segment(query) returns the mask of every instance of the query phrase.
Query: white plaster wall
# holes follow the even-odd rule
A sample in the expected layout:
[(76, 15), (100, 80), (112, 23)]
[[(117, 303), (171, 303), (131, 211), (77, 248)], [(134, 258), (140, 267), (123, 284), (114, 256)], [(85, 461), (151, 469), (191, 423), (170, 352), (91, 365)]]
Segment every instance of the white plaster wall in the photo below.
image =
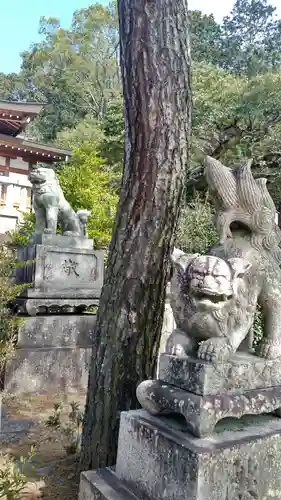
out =
[(11, 231), (15, 229), (17, 222), (18, 218), (15, 214), (15, 216), (8, 216), (2, 215), (1, 210), (0, 211), (0, 234), (4, 234), (8, 231)]
[[(8, 231), (15, 229), (17, 221), (21, 216), (21, 214), (29, 209), (28, 202), (27, 189), (31, 189), (31, 184), (28, 180), (28, 164), (20, 158), (13, 160), (11, 158), (10, 167), (13, 167), (23, 171), (23, 173), (15, 172), (10, 171), (9, 176), (0, 176), (0, 194), (5, 183), (6, 187), (6, 202), (5, 206), (1, 205), (0, 210), (0, 235)], [(13, 206), (16, 204), (20, 206)]]
[[(21, 186), (31, 187), (31, 183), (28, 181), (27, 174), (23, 173), (23, 174), (12, 172), (10, 172), (9, 177), (5, 177), (6, 180), (3, 182), (13, 183), (18, 185)], [(3, 177), (0, 177), (0, 181), (1, 183), (4, 178), (4, 175)]]

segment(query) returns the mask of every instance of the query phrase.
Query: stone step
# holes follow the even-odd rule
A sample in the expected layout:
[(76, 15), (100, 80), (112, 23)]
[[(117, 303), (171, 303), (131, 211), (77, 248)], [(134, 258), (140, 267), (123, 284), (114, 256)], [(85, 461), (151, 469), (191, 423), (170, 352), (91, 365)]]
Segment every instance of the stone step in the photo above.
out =
[(78, 500), (141, 500), (128, 490), (117, 477), (113, 470), (106, 468), (93, 471), (87, 471), (81, 473), (80, 481), (79, 496)]
[(6, 410), (0, 400), (0, 443), (5, 443), (6, 444), (18, 442), (25, 436), (33, 425), (33, 421), (25, 419), (18, 420), (13, 420), (8, 418)]

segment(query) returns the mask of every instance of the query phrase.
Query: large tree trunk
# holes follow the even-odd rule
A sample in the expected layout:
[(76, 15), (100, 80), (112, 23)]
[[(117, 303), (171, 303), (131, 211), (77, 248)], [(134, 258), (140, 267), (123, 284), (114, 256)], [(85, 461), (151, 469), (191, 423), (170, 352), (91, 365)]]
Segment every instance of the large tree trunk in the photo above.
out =
[(154, 374), (161, 331), (165, 301), (165, 292), (169, 270), (169, 258), (173, 244), (173, 237), (178, 219), (187, 162), (190, 128), (190, 63), (188, 33), (187, 0), (119, 0), (119, 13), (121, 48), (121, 64), (125, 103), (125, 157), (121, 193), (109, 255), (95, 331), (82, 444), (81, 464), (83, 469), (96, 468), (115, 463), (120, 412), (138, 407), (135, 392), (138, 384)]

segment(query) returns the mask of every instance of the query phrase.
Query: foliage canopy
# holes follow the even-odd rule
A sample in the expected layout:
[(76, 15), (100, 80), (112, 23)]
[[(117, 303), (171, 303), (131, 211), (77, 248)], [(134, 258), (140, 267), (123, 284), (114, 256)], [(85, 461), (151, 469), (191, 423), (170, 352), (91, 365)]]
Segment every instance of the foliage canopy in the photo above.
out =
[[(109, 241), (113, 207), (121, 176), (123, 158), (124, 136), (123, 101), (121, 90), (119, 63), (118, 26), (116, 1), (106, 6), (96, 3), (74, 12), (72, 23), (68, 29), (63, 29), (59, 19), (41, 17), (39, 29), (41, 41), (33, 45), (22, 54), (22, 67), (19, 74), (0, 75), (0, 98), (36, 100), (47, 103), (41, 116), (27, 128), (26, 135), (37, 140), (54, 142), (75, 151), (71, 165), (63, 169), (65, 180), (61, 178), (66, 195), (76, 208), (82, 203), (94, 212), (90, 224), (90, 234), (95, 235), (96, 244), (102, 245)], [(280, 67), (281, 21), (276, 15), (276, 9), (266, 0), (236, 0), (232, 12), (219, 25), (212, 15), (206, 15), (199, 11), (190, 11), (191, 47), (193, 59), (193, 132), (191, 160), (187, 174), (186, 191), (188, 202), (192, 198), (195, 189), (207, 189), (202, 174), (203, 157), (206, 153), (219, 159), (228, 165), (235, 165), (251, 155), (254, 159), (253, 170), (256, 176), (264, 175), (274, 182), (268, 186), (274, 199), (278, 204), (281, 191), (279, 179), (281, 163), (281, 71)], [(97, 214), (94, 193), (103, 200), (103, 208)], [(106, 198), (99, 193), (106, 187), (103, 180), (106, 171), (109, 177)], [(70, 180), (71, 175), (77, 181), (81, 179), (80, 184)], [(81, 158), (86, 165), (81, 165)], [(75, 189), (79, 186), (76, 197)], [(94, 219), (97, 226), (94, 230)], [(25, 226), (31, 222), (26, 220)]]

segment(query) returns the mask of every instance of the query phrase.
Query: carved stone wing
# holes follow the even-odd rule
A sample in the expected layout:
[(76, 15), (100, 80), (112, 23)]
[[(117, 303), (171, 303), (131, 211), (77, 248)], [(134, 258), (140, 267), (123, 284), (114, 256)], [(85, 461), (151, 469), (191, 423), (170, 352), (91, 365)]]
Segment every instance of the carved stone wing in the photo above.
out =
[(236, 189), (236, 180), (233, 174), (232, 170), (223, 165), (222, 163), (215, 159), (208, 156), (205, 159), (205, 176), (207, 181), (211, 196), (215, 196), (218, 205), (221, 210), (223, 209), (228, 210), (226, 209), (234, 208), (238, 203), (238, 199)]
[(276, 213), (276, 209), (275, 205), (267, 188), (267, 179), (265, 178), (260, 178), (256, 180), (256, 184), (257, 184), (261, 192), (263, 201), (263, 204), (268, 208), (275, 214)]
[(251, 166), (252, 160), (249, 160), (235, 171), (238, 198), (240, 207), (245, 209), (245, 211), (251, 214), (255, 211), (260, 209), (263, 203), (261, 190), (259, 186), (256, 182), (252, 174), (251, 170)]

